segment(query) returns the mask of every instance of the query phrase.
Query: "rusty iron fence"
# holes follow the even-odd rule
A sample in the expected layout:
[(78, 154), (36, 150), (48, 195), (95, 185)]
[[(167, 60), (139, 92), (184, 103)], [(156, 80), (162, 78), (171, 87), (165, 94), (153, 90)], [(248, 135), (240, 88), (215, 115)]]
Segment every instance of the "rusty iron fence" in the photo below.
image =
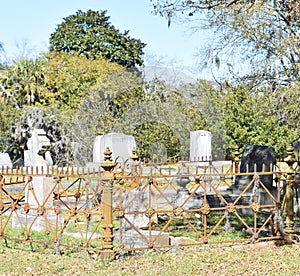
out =
[(87, 170), (76, 168), (44, 168), (26, 168), (2, 168), (0, 180), (1, 191), (0, 196), (0, 238), (6, 241), (24, 242), (30, 244), (35, 243), (47, 245), (53, 245), (57, 253), (64, 247), (100, 251), (103, 247), (104, 241), (101, 239), (97, 239), (103, 227), (103, 221), (102, 206), (98, 198), (100, 186), (100, 172)]
[[(200, 247), (223, 243), (243, 243), (279, 239), (295, 235), (294, 218), (294, 193), (297, 189), (295, 179), (295, 161), (290, 147), (284, 168), (274, 164), (260, 171), (248, 171), (241, 173), (236, 159), (231, 162), (194, 161), (164, 162), (153, 164), (140, 162), (134, 150), (131, 159), (119, 166), (111, 158), (110, 149), (106, 150), (103, 163), (98, 169), (76, 168), (40, 167), (0, 168), (0, 211), (0, 241), (32, 244), (36, 243), (53, 247), (58, 254), (65, 248), (71, 251), (82, 250), (99, 253), (103, 259), (112, 258), (118, 254), (144, 250), (179, 250), (186, 247)], [(229, 191), (237, 176), (250, 176), (249, 181), (238, 194)], [(261, 178), (265, 175), (270, 175), (274, 179), (272, 190), (266, 187)]]

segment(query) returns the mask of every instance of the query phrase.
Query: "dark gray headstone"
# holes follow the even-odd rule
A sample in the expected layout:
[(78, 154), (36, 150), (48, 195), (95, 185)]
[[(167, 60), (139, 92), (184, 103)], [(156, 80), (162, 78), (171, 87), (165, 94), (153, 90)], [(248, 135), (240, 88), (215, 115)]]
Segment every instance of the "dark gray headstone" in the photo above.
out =
[[(269, 172), (273, 167), (275, 163), (275, 155), (274, 148), (270, 146), (256, 145), (246, 145), (242, 155), (240, 170), (241, 173), (254, 172), (256, 165), (256, 172), (262, 172), (264, 167), (264, 172)], [(249, 175), (240, 175), (235, 178), (235, 183), (228, 189), (234, 191), (232, 192), (239, 191), (243, 191), (249, 183), (253, 178), (254, 174)], [(260, 175), (260, 180), (270, 191), (273, 187), (273, 174), (269, 175)]]
[[(300, 153), (300, 136), (299, 139), (296, 140), (292, 142), (292, 146), (295, 148), (293, 149), (299, 153)], [(299, 158), (300, 158), (300, 156), (296, 156)]]

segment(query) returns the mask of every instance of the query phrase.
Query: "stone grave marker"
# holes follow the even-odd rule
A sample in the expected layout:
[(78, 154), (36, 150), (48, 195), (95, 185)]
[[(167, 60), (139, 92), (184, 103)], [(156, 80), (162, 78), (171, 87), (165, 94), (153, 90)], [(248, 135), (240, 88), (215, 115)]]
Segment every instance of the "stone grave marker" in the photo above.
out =
[(49, 152), (50, 146), (50, 141), (46, 135), (46, 132), (42, 129), (34, 129), (32, 132), (32, 136), (28, 139), (27, 144), (27, 148), (29, 149), (24, 151), (24, 165), (27, 166), (34, 166), (39, 168), (44, 167), (51, 165), (52, 165), (52, 161), (51, 156)]
[[(47, 165), (52, 165), (52, 161), (49, 150), (50, 148), (50, 141), (47, 137), (45, 131), (42, 129), (34, 129), (32, 132), (32, 136), (28, 139), (27, 146), (28, 150), (24, 150), (24, 156), (25, 166), (33, 167), (34, 172), (42, 173), (43, 168), (45, 173)], [(53, 208), (53, 195), (49, 196), (54, 187), (53, 178), (42, 175), (40, 176), (35, 176), (31, 177), (31, 182), (30, 179), (25, 189), (25, 204), (29, 204), (30, 208), (34, 208), (38, 209), (40, 207), (49, 208)], [(23, 209), (19, 209), (19, 216), (23, 222), (33, 223), (32, 229), (39, 231), (50, 226), (56, 222), (56, 216), (53, 211), (47, 211), (47, 219), (42, 216), (37, 216), (37, 210), (30, 210), (26, 215)], [(20, 227), (17, 217), (13, 221), (13, 227)]]
[(195, 131), (191, 131), (190, 134), (190, 161), (210, 161), (212, 157), (211, 148), (211, 132), (203, 130), (197, 130)]
[(12, 162), (8, 153), (0, 153), (0, 170), (2, 166), (5, 168), (12, 168), (13, 166)]
[[(257, 172), (262, 172), (264, 167), (264, 172), (270, 172), (270, 165), (272, 170), (275, 163), (275, 155), (274, 148), (270, 146), (260, 145), (246, 145), (243, 152), (241, 161), (240, 170), (241, 173), (246, 173), (248, 167), (248, 172), (254, 172), (255, 166)], [(239, 194), (243, 191), (253, 178), (254, 173), (249, 175), (238, 175), (235, 179), (234, 184), (227, 189), (233, 193)], [(267, 189), (272, 193), (274, 193), (275, 189), (273, 186), (273, 174), (269, 175), (260, 175), (258, 183), (262, 182)], [(273, 203), (267, 194), (262, 188), (260, 184), (259, 192), (260, 204)], [(254, 183), (247, 192), (250, 193), (253, 191)]]
[(128, 159), (129, 159), (132, 154), (132, 149), (137, 147), (136, 146), (135, 138), (131, 135), (127, 135), (122, 133), (111, 133), (95, 137), (93, 148), (93, 164), (100, 164), (104, 161), (104, 157), (103, 153), (108, 146), (112, 152), (112, 156), (113, 160), (119, 162), (124, 163)]

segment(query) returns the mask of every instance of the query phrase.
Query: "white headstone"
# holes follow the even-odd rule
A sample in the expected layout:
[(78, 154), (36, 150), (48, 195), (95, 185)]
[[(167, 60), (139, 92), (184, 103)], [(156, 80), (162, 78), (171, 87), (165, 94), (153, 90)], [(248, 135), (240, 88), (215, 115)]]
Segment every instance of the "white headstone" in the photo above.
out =
[(32, 132), (32, 136), (28, 139), (27, 146), (28, 150), (24, 151), (24, 165), (27, 166), (36, 166), (40, 167), (44, 166), (48, 166), (52, 165), (51, 162), (51, 155), (49, 158), (49, 151), (48, 153), (50, 146), (50, 141), (45, 132), (43, 129), (34, 129)]
[[(24, 151), (24, 165), (27, 166), (34, 167), (36, 173), (40, 173), (40, 175), (33, 176), (26, 186), (25, 189), (25, 203), (30, 205), (30, 209), (27, 214), (23, 209), (18, 209), (18, 215), (14, 214), (12, 224), (13, 227), (20, 227), (20, 220), (32, 224), (32, 229), (39, 231), (49, 227), (54, 227), (58, 217), (53, 210), (53, 191), (55, 187), (55, 183), (53, 181), (53, 177), (45, 176), (42, 169), (52, 165), (52, 159), (49, 151), (50, 147), (50, 141), (43, 129), (34, 129), (31, 136), (27, 142), (27, 148), (29, 149)], [(45, 211), (47, 215), (47, 219), (42, 215), (38, 215), (38, 209), (49, 208), (49, 209)]]
[(0, 153), (0, 167), (7, 167), (12, 168), (13, 165), (12, 164), (10, 157), (8, 153)]
[(212, 156), (211, 151), (211, 132), (203, 130), (198, 130), (194, 131), (190, 131), (190, 161), (207, 161), (211, 160)]
[(96, 163), (102, 163), (104, 160), (104, 152), (107, 147), (109, 147), (112, 153), (112, 157), (114, 161), (118, 158), (120, 162), (125, 161), (132, 155), (132, 149), (136, 147), (136, 143), (134, 138), (132, 135), (128, 135), (121, 133), (109, 133), (109, 134), (98, 136), (95, 138), (93, 148), (93, 162)]

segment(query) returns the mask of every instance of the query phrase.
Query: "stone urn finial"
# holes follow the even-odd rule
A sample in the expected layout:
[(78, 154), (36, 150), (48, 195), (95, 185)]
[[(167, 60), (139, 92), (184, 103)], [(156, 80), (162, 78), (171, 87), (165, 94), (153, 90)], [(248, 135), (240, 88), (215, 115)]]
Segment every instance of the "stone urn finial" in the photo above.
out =
[(188, 188), (185, 187), (191, 182), (190, 178), (186, 175), (182, 173), (178, 173), (177, 176), (177, 178), (175, 180), (176, 184), (180, 187), (180, 189), (184, 190)]

